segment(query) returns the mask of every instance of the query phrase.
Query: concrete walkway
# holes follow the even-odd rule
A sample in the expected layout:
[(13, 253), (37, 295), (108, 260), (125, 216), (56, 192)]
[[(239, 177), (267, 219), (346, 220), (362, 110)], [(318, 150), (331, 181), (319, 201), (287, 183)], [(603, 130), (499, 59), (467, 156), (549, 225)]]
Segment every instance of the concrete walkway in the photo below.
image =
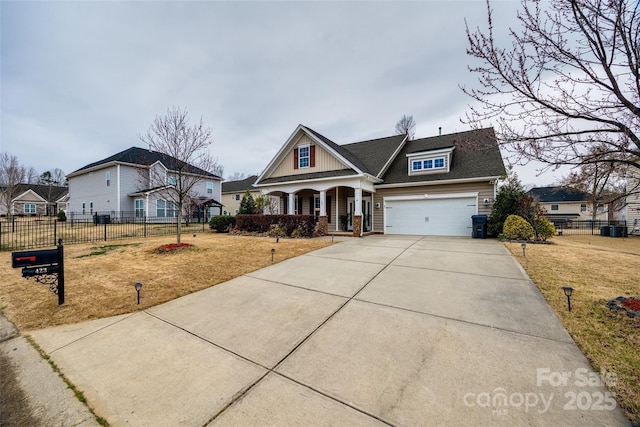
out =
[(90, 405), (113, 426), (344, 425), (509, 425), (617, 426), (630, 424), (541, 295), (506, 249), (498, 242), (478, 239), (394, 236), (372, 236), (353, 239), (283, 262), (143, 312), (84, 323), (36, 331), (31, 334), (70, 381), (83, 391)]

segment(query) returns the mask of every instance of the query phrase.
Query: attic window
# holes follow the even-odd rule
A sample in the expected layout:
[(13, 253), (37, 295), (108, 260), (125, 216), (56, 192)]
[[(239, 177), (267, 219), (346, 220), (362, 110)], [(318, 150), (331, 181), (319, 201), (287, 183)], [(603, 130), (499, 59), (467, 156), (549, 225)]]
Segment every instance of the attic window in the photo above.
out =
[(439, 169), (445, 169), (445, 157), (439, 157), (437, 158), (427, 159), (413, 160), (411, 164), (411, 170), (415, 172), (416, 171), (427, 171)]
[(310, 148), (309, 144), (304, 146), (300, 146), (298, 149), (298, 160), (299, 168), (308, 168), (310, 165)]

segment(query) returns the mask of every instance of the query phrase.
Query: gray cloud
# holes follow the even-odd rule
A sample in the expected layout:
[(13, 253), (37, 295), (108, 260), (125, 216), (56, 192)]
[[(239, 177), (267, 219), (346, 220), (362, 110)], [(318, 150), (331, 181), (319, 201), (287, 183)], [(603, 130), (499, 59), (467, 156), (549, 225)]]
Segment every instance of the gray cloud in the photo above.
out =
[[(225, 172), (259, 173), (298, 124), (303, 122), (340, 144), (392, 134), (396, 121), (404, 114), (412, 114), (417, 122), (417, 136), (435, 135), (440, 125), (446, 133), (466, 129), (459, 121), (470, 101), (458, 88), (458, 84), (472, 84), (476, 78), (467, 72), (465, 17), (473, 26), (485, 24), (485, 5), (483, 1), (363, 2), (6, 2), (1, 3), (2, 92), (0, 149), (16, 155), (25, 163), (41, 171), (58, 167), (68, 173), (94, 161), (133, 146), (142, 146), (136, 135), (146, 131), (154, 117), (173, 105), (187, 107), (195, 121), (201, 117), (214, 133), (213, 155), (225, 166)], [(493, 6), (502, 22), (514, 22), (517, 2), (499, 2)]]

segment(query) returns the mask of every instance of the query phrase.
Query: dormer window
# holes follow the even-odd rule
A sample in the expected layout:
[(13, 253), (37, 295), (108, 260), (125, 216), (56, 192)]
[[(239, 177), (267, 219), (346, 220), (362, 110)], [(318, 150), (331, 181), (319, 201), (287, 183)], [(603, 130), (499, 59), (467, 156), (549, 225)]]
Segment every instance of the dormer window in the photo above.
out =
[(298, 162), (299, 168), (308, 168), (310, 165), (310, 146), (308, 145), (304, 145), (306, 146), (302, 146), (298, 147)]
[(449, 172), (451, 160), (451, 156), (454, 148), (450, 148), (407, 154), (409, 165), (409, 174), (411, 175), (415, 174), (436, 173)]

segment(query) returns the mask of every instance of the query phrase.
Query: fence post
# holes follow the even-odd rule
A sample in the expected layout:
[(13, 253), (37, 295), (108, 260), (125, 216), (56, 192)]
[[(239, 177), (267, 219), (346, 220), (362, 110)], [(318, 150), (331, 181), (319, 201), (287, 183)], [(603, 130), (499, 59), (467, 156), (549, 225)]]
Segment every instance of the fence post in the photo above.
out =
[(54, 245), (57, 241), (57, 221), (54, 221)]
[(104, 240), (106, 243), (107, 239), (107, 226), (106, 219), (102, 222), (104, 222)]

